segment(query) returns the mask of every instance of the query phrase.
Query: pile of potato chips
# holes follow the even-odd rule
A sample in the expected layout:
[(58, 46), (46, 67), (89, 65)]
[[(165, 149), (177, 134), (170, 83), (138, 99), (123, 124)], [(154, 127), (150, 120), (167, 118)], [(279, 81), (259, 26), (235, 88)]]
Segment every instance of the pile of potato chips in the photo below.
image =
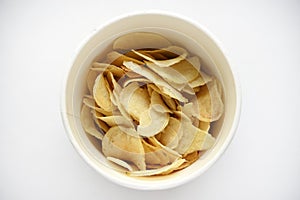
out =
[(222, 98), (222, 87), (217, 79), (201, 70), (200, 58), (193, 56), (184, 48), (172, 45), (170, 41), (160, 35), (152, 33), (141, 32), (124, 35), (115, 40), (112, 47), (113, 51), (107, 54), (105, 58), (93, 62), (87, 76), (87, 85), (89, 93), (84, 96), (81, 117), (82, 126), (86, 132), (101, 141), (102, 152), (109, 162), (122, 168), (129, 176), (141, 176), (164, 175), (187, 167), (197, 160), (200, 154), (214, 145), (215, 139), (209, 132), (211, 122), (218, 120), (222, 116), (224, 109)]

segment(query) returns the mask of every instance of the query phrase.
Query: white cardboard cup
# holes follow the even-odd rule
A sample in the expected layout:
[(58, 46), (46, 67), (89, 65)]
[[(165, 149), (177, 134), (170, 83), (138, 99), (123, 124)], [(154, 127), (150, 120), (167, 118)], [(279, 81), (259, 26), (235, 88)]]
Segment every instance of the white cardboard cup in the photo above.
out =
[[(85, 161), (98, 172), (110, 180), (118, 184), (131, 188), (145, 190), (158, 190), (170, 188), (181, 185), (197, 177), (205, 171), (219, 158), (231, 141), (236, 130), (238, 124), (241, 106), (241, 95), (236, 75), (234, 72), (216, 39), (203, 27), (196, 22), (179, 15), (158, 11), (136, 13), (120, 17), (95, 30), (82, 44), (75, 54), (65, 81), (62, 97), (61, 110), (63, 122), (67, 133), (74, 147)], [(86, 91), (86, 76), (91, 63), (98, 55), (102, 56), (111, 50), (113, 40), (122, 35), (131, 32), (142, 32), (155, 32), (164, 36), (176, 44), (184, 47), (194, 54), (200, 56), (202, 63), (202, 68), (204, 68), (216, 76), (221, 81), (224, 92), (224, 99), (225, 111), (223, 117), (215, 126), (213, 130), (213, 135), (217, 136), (216, 144), (188, 168), (166, 176), (144, 177), (130, 177), (111, 168), (107, 163), (106, 159), (97, 148), (97, 141), (86, 135), (81, 125), (79, 116), (82, 103), (82, 98)]]

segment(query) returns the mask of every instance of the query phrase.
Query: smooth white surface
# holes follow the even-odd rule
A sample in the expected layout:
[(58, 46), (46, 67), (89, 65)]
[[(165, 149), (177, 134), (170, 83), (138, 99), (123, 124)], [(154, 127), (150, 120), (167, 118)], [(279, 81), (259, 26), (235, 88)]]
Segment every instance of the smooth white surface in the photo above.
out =
[[(300, 133), (299, 128), (300, 98), (300, 53), (300, 1), (250, 1), (246, 2), (222, 1), (160, 1), (156, 3), (152, 1), (111, 1), (51, 1), (47, 2), (29, 1), (0, 1), (0, 82), (1, 100), (0, 109), (1, 113), (0, 130), (0, 199), (142, 199), (199, 199), (300, 199)], [(195, 180), (184, 186), (164, 191), (144, 192), (127, 189), (109, 182), (85, 164), (69, 142), (62, 125), (59, 108), (62, 81), (74, 51), (85, 36), (100, 24), (115, 16), (127, 12), (147, 9), (160, 9), (179, 13), (198, 21), (216, 35), (226, 49), (232, 63), (238, 71), (242, 86), (243, 100), (241, 119), (238, 131), (231, 145), (219, 161), (205, 173)]]

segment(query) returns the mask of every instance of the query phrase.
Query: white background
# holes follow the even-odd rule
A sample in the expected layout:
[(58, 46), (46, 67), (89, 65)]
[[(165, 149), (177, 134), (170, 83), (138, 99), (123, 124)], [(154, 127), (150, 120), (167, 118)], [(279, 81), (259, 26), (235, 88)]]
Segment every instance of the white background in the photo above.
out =
[[(279, 200), (284, 199), (293, 200), (300, 199), (300, 46), (300, 4), (299, 0), (291, 1), (214, 1), (168, 0), (153, 1), (137, 0), (59, 1), (28, 1), (0, 0), (0, 183), (0, 200), (29, 199), (143, 199), (266, 199)], [(243, 102), (240, 125), (233, 141), (225, 153), (215, 165), (195, 180), (181, 187), (163, 191), (140, 191), (124, 188), (108, 181), (98, 174), (83, 161), (69, 142), (62, 124), (60, 114), (60, 96), (62, 81), (69, 65), (71, 56), (82, 40), (95, 28), (120, 14), (147, 9), (158, 9), (180, 13), (197, 21), (208, 28), (220, 41), (227, 52), (233, 66), (237, 69), (242, 87)]]

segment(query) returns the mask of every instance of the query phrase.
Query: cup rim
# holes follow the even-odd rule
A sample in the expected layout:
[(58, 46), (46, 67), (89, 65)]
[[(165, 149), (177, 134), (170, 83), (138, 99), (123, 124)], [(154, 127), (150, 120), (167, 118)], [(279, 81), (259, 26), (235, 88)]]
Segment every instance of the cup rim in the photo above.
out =
[[(237, 130), (240, 118), (242, 100), (241, 87), (236, 68), (232, 64), (228, 58), (228, 54), (219, 41), (207, 28), (198, 22), (181, 14), (156, 9), (154, 10), (148, 10), (131, 12), (117, 16), (94, 29), (81, 41), (75, 50), (69, 62), (67, 71), (64, 75), (61, 95), (60, 106), (60, 111), (63, 124), (69, 139), (72, 145), (87, 164), (107, 179), (108, 179), (115, 183), (129, 188), (143, 190), (160, 190), (172, 188), (182, 185), (198, 177), (210, 168), (223, 154), (229, 146)], [(150, 15), (159, 15), (179, 19), (191, 24), (206, 34), (215, 44), (218, 49), (222, 52), (232, 74), (232, 78), (235, 86), (236, 100), (235, 112), (233, 122), (227, 137), (223, 144), (214, 157), (207, 162), (203, 167), (192, 174), (188, 176), (182, 177), (179, 179), (172, 179), (172, 181), (162, 181), (158, 184), (153, 184), (153, 182), (144, 182), (140, 185), (128, 181), (106, 173), (95, 164), (86, 154), (82, 149), (73, 134), (73, 132), (68, 121), (68, 115), (66, 105), (66, 95), (68, 79), (74, 63), (76, 59), (79, 55), (87, 42), (100, 31), (111, 24), (125, 18), (134, 17), (142, 15)]]

